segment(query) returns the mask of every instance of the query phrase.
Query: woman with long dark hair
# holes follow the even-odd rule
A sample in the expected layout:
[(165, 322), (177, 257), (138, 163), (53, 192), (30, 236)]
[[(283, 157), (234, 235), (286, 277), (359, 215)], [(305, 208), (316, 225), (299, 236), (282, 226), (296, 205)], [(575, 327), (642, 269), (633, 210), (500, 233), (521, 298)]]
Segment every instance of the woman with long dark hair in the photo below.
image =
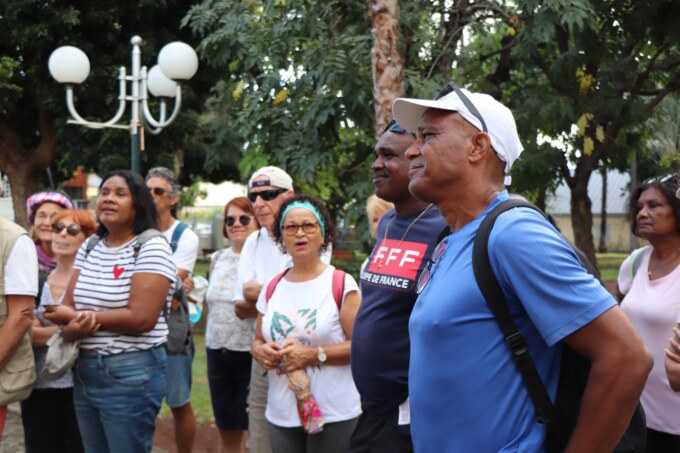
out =
[(116, 170), (107, 174), (102, 181), (96, 207), (99, 226), (97, 233), (100, 240), (94, 244), (87, 240), (79, 251), (63, 305), (46, 318), (66, 323), (62, 335), (69, 340), (81, 340), (79, 358), (74, 371), (74, 398), (78, 421), (86, 450), (95, 452), (148, 452), (152, 448), (156, 417), (164, 394), (166, 355), (164, 346), (169, 332), (163, 312), (170, 306), (176, 273), (168, 243), (161, 236), (153, 236), (140, 245), (140, 236), (157, 225), (156, 210), (144, 180), (138, 174), (125, 170)]

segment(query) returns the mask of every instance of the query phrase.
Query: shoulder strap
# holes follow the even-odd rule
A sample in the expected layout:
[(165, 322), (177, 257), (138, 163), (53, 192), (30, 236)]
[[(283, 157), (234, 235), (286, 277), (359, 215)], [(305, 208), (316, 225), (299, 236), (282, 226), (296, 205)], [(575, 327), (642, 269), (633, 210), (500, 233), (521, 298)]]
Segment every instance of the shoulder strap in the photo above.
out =
[(510, 199), (502, 202), (491, 211), (482, 222), (476, 234), (473, 247), (473, 269), (477, 283), (490, 309), (494, 315), (512, 352), (514, 360), (518, 367), (536, 410), (537, 420), (542, 423), (546, 423), (552, 419), (554, 411), (554, 406), (529, 354), (524, 336), (519, 330), (511, 315), (501, 288), (494, 274), (489, 260), (488, 249), (488, 242), (491, 231), (498, 216), (508, 210), (520, 206), (535, 209), (541, 212), (536, 206), (522, 200)]
[(180, 221), (176, 228), (175, 229), (171, 238), (170, 245), (172, 252), (175, 253), (177, 249), (178, 243), (184, 231), (186, 230), (187, 226), (186, 224)]
[(272, 296), (279, 282), (290, 269), (289, 268), (278, 274), (271, 280), (267, 286), (265, 294), (265, 301), (268, 303)]
[(90, 253), (100, 241), (101, 237), (95, 234), (94, 233), (87, 241), (86, 247), (85, 250), (85, 258), (87, 258), (88, 257)]
[(163, 237), (162, 233), (158, 229), (149, 228), (140, 234), (134, 247), (135, 260), (140, 250), (145, 243), (149, 240), (155, 237)]
[(345, 279), (345, 272), (336, 268), (333, 272), (332, 283), (332, 291), (333, 297), (338, 308), (339, 311), (343, 302)]
[[(332, 293), (337, 307), (340, 309), (343, 301), (345, 278), (345, 272), (338, 269), (334, 269), (332, 279)], [(276, 275), (269, 283), (266, 289), (265, 296), (266, 303), (268, 303), (272, 296), (278, 284), (284, 276), (290, 269), (290, 267), (284, 271)]]
[(633, 280), (641, 264), (641, 259), (643, 255), (651, 246), (646, 246), (636, 250), (632, 254), (631, 258), (630, 273), (631, 281)]

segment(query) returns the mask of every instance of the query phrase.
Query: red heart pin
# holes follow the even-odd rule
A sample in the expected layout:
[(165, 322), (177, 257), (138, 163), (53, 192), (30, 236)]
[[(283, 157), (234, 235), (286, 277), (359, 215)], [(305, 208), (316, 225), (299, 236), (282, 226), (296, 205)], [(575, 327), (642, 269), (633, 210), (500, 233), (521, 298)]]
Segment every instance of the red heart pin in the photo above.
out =
[(125, 272), (125, 268), (114, 265), (113, 272), (114, 278), (117, 279)]

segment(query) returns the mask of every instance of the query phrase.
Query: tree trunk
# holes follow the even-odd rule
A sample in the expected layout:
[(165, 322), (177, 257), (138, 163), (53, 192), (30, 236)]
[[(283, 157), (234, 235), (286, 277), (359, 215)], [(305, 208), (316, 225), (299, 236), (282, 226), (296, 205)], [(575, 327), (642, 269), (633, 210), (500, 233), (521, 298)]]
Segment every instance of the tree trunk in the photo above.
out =
[[(571, 215), (574, 238), (575, 245), (584, 253), (594, 266), (597, 266), (592, 229), (593, 228), (592, 209), (592, 203), (587, 193), (587, 188), (591, 170), (577, 169), (574, 179), (574, 184), (571, 188)], [(582, 170), (580, 175), (578, 170)]]
[(44, 108), (38, 108), (38, 131), (40, 138), (38, 145), (34, 148), (25, 147), (16, 131), (4, 119), (0, 117), (0, 170), (7, 175), (11, 187), (15, 216), (15, 222), (26, 228), (29, 226), (26, 210), (26, 199), (38, 190), (40, 176), (54, 159), (56, 146), (56, 131), (51, 114)]
[(602, 178), (601, 206), (600, 220), (600, 238), (598, 248), (598, 253), (606, 253), (607, 251), (606, 239), (607, 225), (607, 195), (608, 191), (607, 186), (607, 169), (604, 165), (601, 170)]
[(375, 123), (375, 130), (376, 138), (380, 135), (392, 117), (392, 104), (395, 99), (404, 94), (403, 59), (399, 51), (398, 43), (400, 32), (398, 0), (372, 0), (372, 33), (374, 37), (374, 43), (371, 53)]

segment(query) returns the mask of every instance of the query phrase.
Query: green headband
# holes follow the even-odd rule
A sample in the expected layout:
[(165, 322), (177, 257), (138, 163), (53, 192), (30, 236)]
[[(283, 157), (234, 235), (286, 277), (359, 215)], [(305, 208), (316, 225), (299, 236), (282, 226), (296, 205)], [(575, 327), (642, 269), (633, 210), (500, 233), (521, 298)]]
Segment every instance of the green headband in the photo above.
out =
[(319, 212), (316, 207), (307, 201), (294, 201), (287, 206), (282, 214), (279, 227), (279, 231), (283, 231), (283, 227), (284, 219), (291, 209), (302, 208), (307, 210), (311, 212), (316, 218), (321, 228), (322, 236), (325, 237), (325, 224)]

